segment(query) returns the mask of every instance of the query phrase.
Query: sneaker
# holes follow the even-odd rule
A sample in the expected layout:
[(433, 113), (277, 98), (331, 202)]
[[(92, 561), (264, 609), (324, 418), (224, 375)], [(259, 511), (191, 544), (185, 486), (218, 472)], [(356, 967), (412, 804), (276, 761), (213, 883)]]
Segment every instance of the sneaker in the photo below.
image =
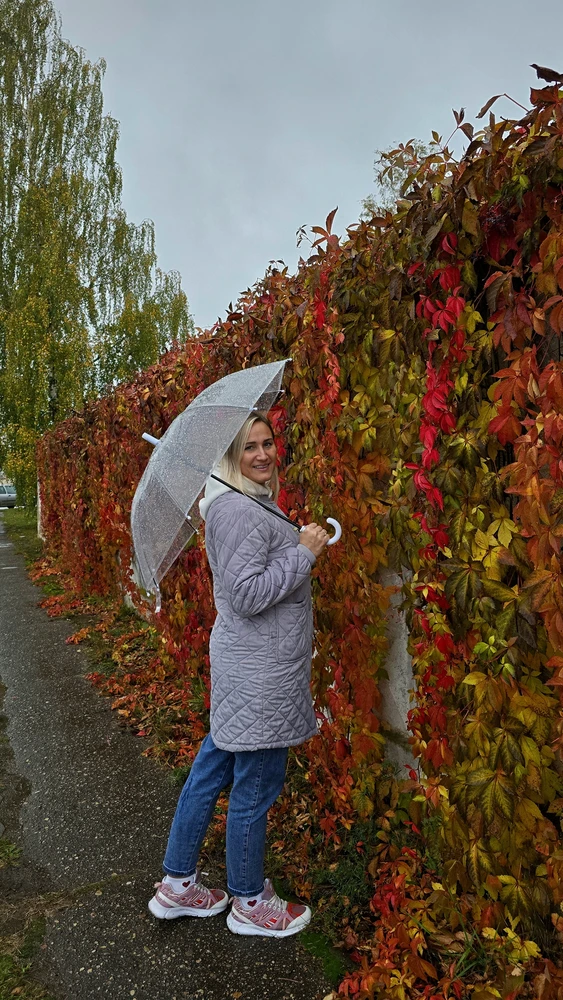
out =
[(155, 883), (156, 893), (147, 905), (150, 911), (157, 919), (172, 919), (183, 916), (211, 917), (225, 910), (229, 902), (229, 897), (227, 893), (219, 889), (210, 890), (199, 881), (199, 871), (194, 881), (187, 885), (185, 892), (179, 894), (174, 892), (171, 886), (165, 882)]
[(233, 933), (241, 935), (256, 935), (270, 937), (285, 937), (297, 933), (306, 927), (311, 919), (311, 909), (305, 905), (290, 903), (280, 898), (275, 892), (270, 880), (266, 878), (262, 897), (251, 904), (244, 905), (238, 897), (234, 898), (231, 910), (227, 918), (227, 926)]

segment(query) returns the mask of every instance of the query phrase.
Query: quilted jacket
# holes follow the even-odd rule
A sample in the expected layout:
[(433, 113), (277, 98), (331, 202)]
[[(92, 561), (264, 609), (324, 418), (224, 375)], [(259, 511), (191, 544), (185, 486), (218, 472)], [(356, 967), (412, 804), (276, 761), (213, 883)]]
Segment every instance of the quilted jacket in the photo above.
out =
[[(211, 682), (211, 736), (217, 747), (231, 752), (298, 745), (316, 733), (316, 722), (310, 690), (310, 678), (313, 634), (310, 572), (315, 560), (313, 553), (299, 542), (298, 533), (288, 524), (263, 510), (248, 497), (224, 490), (206, 508), (206, 549), (213, 576), (217, 616), (210, 638)], [(276, 509), (273, 501), (262, 499)]]

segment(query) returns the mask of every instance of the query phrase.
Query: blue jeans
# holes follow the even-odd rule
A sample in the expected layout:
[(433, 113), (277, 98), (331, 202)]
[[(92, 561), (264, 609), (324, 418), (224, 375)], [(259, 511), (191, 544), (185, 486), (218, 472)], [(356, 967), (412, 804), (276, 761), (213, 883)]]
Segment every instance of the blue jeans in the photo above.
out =
[(195, 872), (201, 844), (213, 814), (219, 793), (232, 782), (227, 819), (226, 846), (228, 889), (230, 894), (238, 896), (252, 896), (261, 892), (264, 885), (264, 859), (268, 810), (280, 793), (284, 785), (288, 748), (262, 749), (251, 751), (230, 752), (216, 748), (209, 733), (203, 741), (181, 793), (171, 828), (163, 866), (165, 872), (172, 877), (188, 876)]

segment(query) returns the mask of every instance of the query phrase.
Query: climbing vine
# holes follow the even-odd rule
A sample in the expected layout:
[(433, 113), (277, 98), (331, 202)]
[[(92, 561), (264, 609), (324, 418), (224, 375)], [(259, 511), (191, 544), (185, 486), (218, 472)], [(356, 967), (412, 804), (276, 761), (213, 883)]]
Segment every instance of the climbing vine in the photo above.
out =
[[(458, 163), (436, 135), (430, 152), (415, 161), (396, 211), (352, 226), (341, 241), (332, 232), (333, 212), (295, 275), (273, 268), (206, 337), (190, 341), (132, 382), (46, 434), (39, 449), (45, 534), (51, 554), (62, 560), (78, 591), (138, 595), (129, 573), (131, 553), (128, 519), (132, 495), (150, 450), (140, 439), (143, 429), (160, 436), (177, 413), (207, 384), (237, 368), (291, 355), (286, 395), (273, 414), (285, 455), (283, 504), (305, 520), (334, 514), (343, 525), (343, 541), (314, 570), (316, 649), (313, 680), (320, 734), (295, 755), (295, 784), (280, 804), (274, 849), (282, 850), (299, 893), (313, 896), (322, 865), (325, 885), (338, 885), (334, 871), (361, 864), (367, 896), (361, 908), (348, 901), (342, 938), (359, 963), (341, 986), (341, 995), (363, 998), (563, 996), (559, 957), (563, 928), (562, 758), (563, 592), (561, 541), (563, 534), (563, 365), (559, 354), (563, 329), (563, 99), (556, 87), (531, 93), (531, 110), (517, 121), (490, 119), (478, 134), (460, 112), (455, 121), (470, 143)], [(149, 619), (161, 646), (152, 666), (167, 688), (185, 692), (176, 719), (204, 718), (208, 703), (207, 642), (214, 615), (202, 541), (188, 548), (164, 582), (163, 614)], [(393, 588), (382, 584), (382, 566), (400, 575), (416, 688), (409, 720), (414, 767), (400, 776), (385, 762), (386, 729), (379, 712), (386, 648), (386, 617)], [(150, 734), (150, 671), (113, 679), (113, 693)], [(175, 748), (189, 758), (194, 742), (177, 732)], [(291, 851), (282, 831), (293, 830)]]

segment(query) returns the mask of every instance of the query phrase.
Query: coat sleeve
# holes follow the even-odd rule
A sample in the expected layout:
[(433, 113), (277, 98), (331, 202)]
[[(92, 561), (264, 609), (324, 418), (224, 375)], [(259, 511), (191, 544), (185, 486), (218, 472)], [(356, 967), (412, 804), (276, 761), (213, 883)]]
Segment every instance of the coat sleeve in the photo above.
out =
[(276, 527), (270, 523), (272, 519), (258, 508), (254, 509), (245, 506), (238, 509), (235, 519), (232, 510), (218, 511), (207, 527), (212, 529), (215, 555), (215, 571), (219, 576), (223, 591), (236, 615), (245, 618), (261, 613), (284, 599), (300, 586), (310, 575), (311, 568), (315, 561), (315, 555), (304, 545), (289, 546), (268, 563), (268, 555)]

